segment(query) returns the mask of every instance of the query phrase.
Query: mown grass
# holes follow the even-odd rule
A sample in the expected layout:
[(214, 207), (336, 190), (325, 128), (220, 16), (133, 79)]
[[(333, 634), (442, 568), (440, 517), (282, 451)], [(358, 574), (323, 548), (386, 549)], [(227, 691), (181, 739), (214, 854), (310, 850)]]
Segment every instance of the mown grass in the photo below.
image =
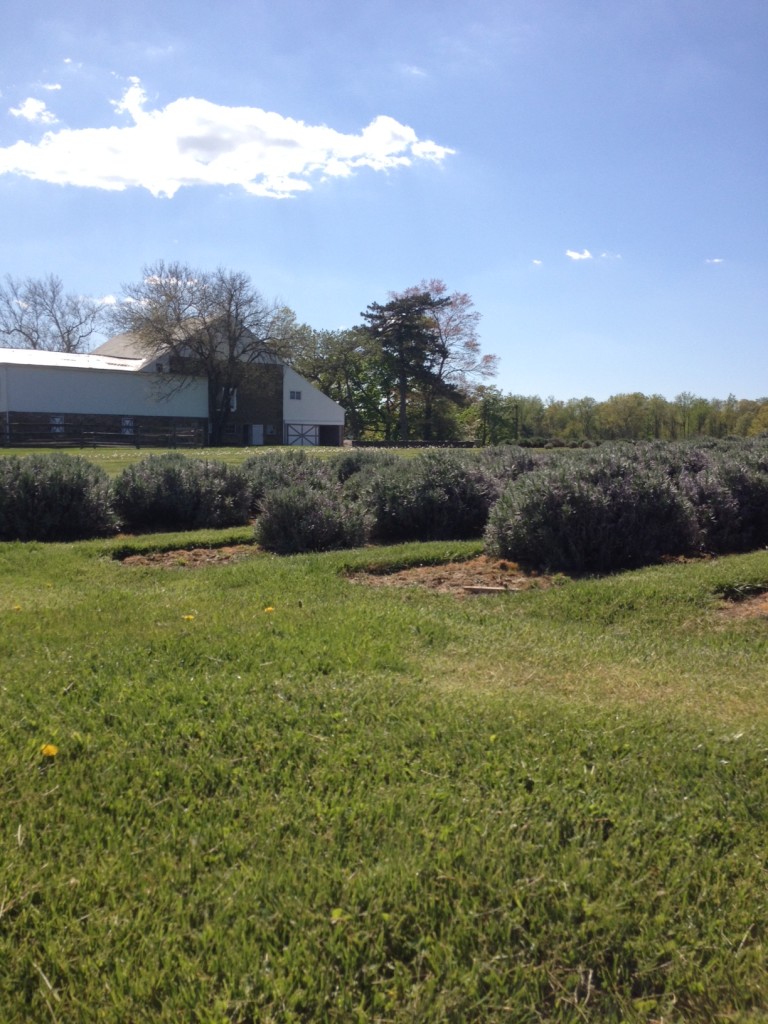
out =
[[(348, 581), (347, 572), (372, 564), (399, 566), (471, 556), (479, 543), (417, 544), (283, 559), (257, 552), (237, 564), (194, 570), (122, 566), (115, 554), (242, 539), (239, 530), (67, 544), (0, 544), (0, 780), (0, 1005), (4, 1021), (162, 1022), (351, 1021), (758, 1021), (768, 1014), (766, 828), (768, 811), (767, 648), (765, 622), (723, 616), (719, 593), (768, 584), (768, 552), (658, 568), (597, 580), (566, 581), (550, 590), (463, 601), (414, 589), (372, 588)], [(59, 748), (54, 758), (40, 755), (44, 743)]]
[[(239, 466), (250, 457), (271, 452), (289, 450), (284, 447), (277, 448), (273, 446), (185, 448), (181, 449), (116, 446), (92, 448), (22, 448), (0, 447), (0, 457), (52, 454), (63, 450), (66, 454), (82, 456), (102, 468), (111, 476), (117, 476), (125, 469), (153, 455), (158, 455), (179, 452), (187, 457), (221, 462), (233, 466)], [(345, 449), (330, 447), (302, 447), (302, 452), (315, 458), (329, 458)], [(390, 449), (403, 458), (417, 458), (422, 449)]]
[[(239, 465), (252, 454), (272, 450), (266, 447), (258, 448), (235, 447), (231, 448), (201, 448), (183, 449), (124, 447), (123, 446), (97, 448), (70, 448), (62, 449), (66, 454), (81, 456), (101, 467), (111, 476), (117, 476), (125, 469), (145, 459), (149, 456), (180, 452), (190, 458), (213, 460), (230, 465)], [(51, 454), (62, 450), (50, 448), (0, 448), (0, 457), (39, 455)]]

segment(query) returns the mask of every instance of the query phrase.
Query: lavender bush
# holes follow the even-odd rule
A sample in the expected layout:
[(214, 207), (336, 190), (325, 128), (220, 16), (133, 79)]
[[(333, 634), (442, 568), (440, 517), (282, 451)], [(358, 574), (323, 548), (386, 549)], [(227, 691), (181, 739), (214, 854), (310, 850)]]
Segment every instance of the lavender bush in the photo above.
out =
[(768, 463), (763, 453), (747, 448), (732, 450), (722, 457), (717, 468), (719, 478), (732, 496), (738, 508), (738, 538), (732, 550), (745, 551), (768, 545)]
[(109, 478), (103, 470), (82, 457), (56, 453), (0, 459), (0, 540), (14, 540), (67, 541), (108, 535), (116, 531), (117, 519), (114, 511)]
[(569, 459), (526, 474), (510, 484), (491, 511), (485, 535), (487, 552), (495, 556), (509, 558), (529, 568), (587, 573), (605, 573), (652, 563), (662, 556), (690, 553), (698, 548), (699, 531), (692, 505), (659, 468), (633, 465), (620, 454), (614, 461), (603, 455), (597, 463), (581, 466)]
[(132, 530), (164, 529), (175, 530), (222, 527), (247, 524), (250, 518), (251, 491), (244, 473), (223, 463), (189, 458), (181, 454), (173, 453), (149, 457), (123, 471), (114, 483), (115, 506), (125, 528)]
[(361, 472), (374, 474), (382, 467), (401, 463), (400, 457), (394, 452), (384, 449), (353, 448), (340, 452), (336, 452), (329, 457), (326, 463), (329, 469), (340, 483), (344, 483)]
[(467, 454), (474, 458), (467, 464), (473, 464), (493, 478), (500, 485), (504, 485), (524, 474), (530, 472), (547, 461), (547, 457), (534, 453), (517, 445), (501, 445), (481, 449)]
[(263, 499), (255, 528), (256, 541), (265, 549), (282, 554), (356, 547), (366, 542), (368, 523), (364, 511), (358, 504), (346, 501), (339, 488), (317, 488), (305, 482), (272, 491)]
[(314, 488), (325, 488), (334, 476), (324, 460), (318, 458), (300, 448), (277, 448), (250, 456), (242, 464), (241, 469), (247, 480), (251, 493), (252, 509), (255, 513), (263, 500), (275, 491), (298, 485), (304, 485)]
[(481, 536), (490, 508), (497, 493), (493, 479), (479, 467), (467, 465), (462, 458), (450, 452), (429, 451), (394, 465), (383, 467), (370, 481), (361, 498), (372, 518), (372, 539), (385, 542), (417, 540), (465, 539)]

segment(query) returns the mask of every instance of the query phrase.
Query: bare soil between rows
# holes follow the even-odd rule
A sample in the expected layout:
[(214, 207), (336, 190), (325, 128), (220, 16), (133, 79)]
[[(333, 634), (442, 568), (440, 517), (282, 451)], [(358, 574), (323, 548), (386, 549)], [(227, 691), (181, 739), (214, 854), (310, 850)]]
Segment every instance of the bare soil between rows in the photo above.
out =
[(351, 580), (373, 586), (400, 587), (420, 587), (443, 593), (450, 593), (470, 596), (475, 595), (516, 592), (533, 589), (545, 589), (564, 577), (524, 572), (516, 563), (506, 560), (499, 560), (482, 555), (466, 561), (412, 567), (392, 572), (385, 568), (357, 571), (348, 575)]
[[(420, 587), (443, 593), (489, 593), (512, 592), (535, 588), (542, 589), (551, 585), (554, 577), (524, 572), (513, 562), (480, 556), (469, 560), (443, 564), (418, 566), (395, 571), (384, 568), (373, 568), (350, 571), (347, 578), (354, 582), (381, 587)], [(252, 545), (235, 545), (217, 548), (194, 548), (130, 555), (121, 560), (124, 566), (152, 566), (162, 568), (194, 569), (234, 563), (254, 555), (259, 549)]]
[(202, 568), (207, 566), (229, 564), (253, 555), (258, 550), (252, 545), (243, 544), (216, 548), (202, 548), (180, 549), (127, 556), (120, 561), (126, 566), (153, 566), (163, 568)]
[[(417, 566), (393, 571), (385, 567), (379, 567), (349, 571), (347, 578), (354, 583), (377, 587), (417, 587), (436, 592), (465, 597), (511, 593), (535, 589), (544, 590), (565, 580), (562, 574), (547, 575), (524, 571), (514, 562), (481, 555), (465, 561)], [(121, 560), (124, 566), (152, 566), (162, 568), (196, 569), (234, 563), (255, 555), (260, 550), (253, 545), (242, 544), (215, 548), (195, 548), (131, 555)], [(730, 619), (768, 619), (768, 592), (748, 596), (739, 600), (724, 598), (721, 603), (721, 614)]]

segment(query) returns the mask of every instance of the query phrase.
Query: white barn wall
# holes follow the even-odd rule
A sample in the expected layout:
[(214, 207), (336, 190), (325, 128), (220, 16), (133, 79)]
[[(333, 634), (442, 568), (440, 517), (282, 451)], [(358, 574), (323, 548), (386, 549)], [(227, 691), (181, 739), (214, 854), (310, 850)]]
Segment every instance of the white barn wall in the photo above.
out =
[(73, 368), (13, 365), (0, 366), (0, 411), (10, 410), (14, 412), (143, 416), (194, 417), (208, 419), (207, 383), (203, 380), (194, 381), (171, 394), (163, 393), (168, 380), (147, 372), (77, 369)]
[[(335, 402), (326, 396), (290, 367), (286, 366), (283, 379), (283, 400), (284, 420), (286, 424), (331, 425), (344, 426), (344, 410)], [(300, 400), (290, 398), (291, 391), (300, 391), (302, 395)]]

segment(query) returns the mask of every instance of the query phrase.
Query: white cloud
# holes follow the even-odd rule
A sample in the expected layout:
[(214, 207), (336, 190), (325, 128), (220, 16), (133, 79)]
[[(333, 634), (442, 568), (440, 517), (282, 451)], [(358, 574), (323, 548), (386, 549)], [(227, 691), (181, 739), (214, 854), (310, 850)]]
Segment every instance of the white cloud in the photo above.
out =
[(622, 258), (621, 254), (608, 251), (601, 252), (600, 257), (603, 260), (621, 260)]
[(533, 265), (538, 267), (543, 265), (543, 261), (540, 259), (533, 259), (532, 262)]
[(572, 260), (576, 261), (583, 260), (589, 260), (593, 258), (591, 253), (585, 249), (581, 252), (573, 251), (575, 250), (566, 250), (565, 255)]
[(139, 80), (133, 77), (120, 100), (113, 102), (115, 113), (128, 116), (133, 123), (122, 127), (48, 131), (37, 145), (21, 141), (0, 150), (0, 173), (14, 173), (37, 180), (117, 191), (141, 186), (156, 196), (172, 197), (183, 185), (236, 185), (255, 195), (283, 198), (311, 189), (313, 180), (349, 176), (362, 167), (382, 171), (413, 164), (417, 160), (439, 163), (455, 151), (427, 140), (419, 140), (412, 128), (381, 114), (357, 134), (343, 134), (324, 125), (315, 126), (255, 107), (230, 107), (195, 98), (180, 98), (159, 109), (147, 109), (147, 98)]
[(58, 83), (43, 83), (41, 86), (43, 90), (50, 91), (58, 91), (62, 89), (62, 85)]
[(410, 77), (423, 78), (429, 77), (428, 76), (427, 72), (417, 65), (402, 65), (400, 71), (405, 75)]
[(704, 262), (710, 265), (715, 265), (724, 263), (724, 258), (707, 258)]
[(57, 123), (57, 119), (53, 113), (47, 109), (46, 104), (41, 100), (30, 97), (26, 99), (16, 108), (10, 108), (9, 111), (14, 117), (19, 117), (34, 123), (49, 124)]

